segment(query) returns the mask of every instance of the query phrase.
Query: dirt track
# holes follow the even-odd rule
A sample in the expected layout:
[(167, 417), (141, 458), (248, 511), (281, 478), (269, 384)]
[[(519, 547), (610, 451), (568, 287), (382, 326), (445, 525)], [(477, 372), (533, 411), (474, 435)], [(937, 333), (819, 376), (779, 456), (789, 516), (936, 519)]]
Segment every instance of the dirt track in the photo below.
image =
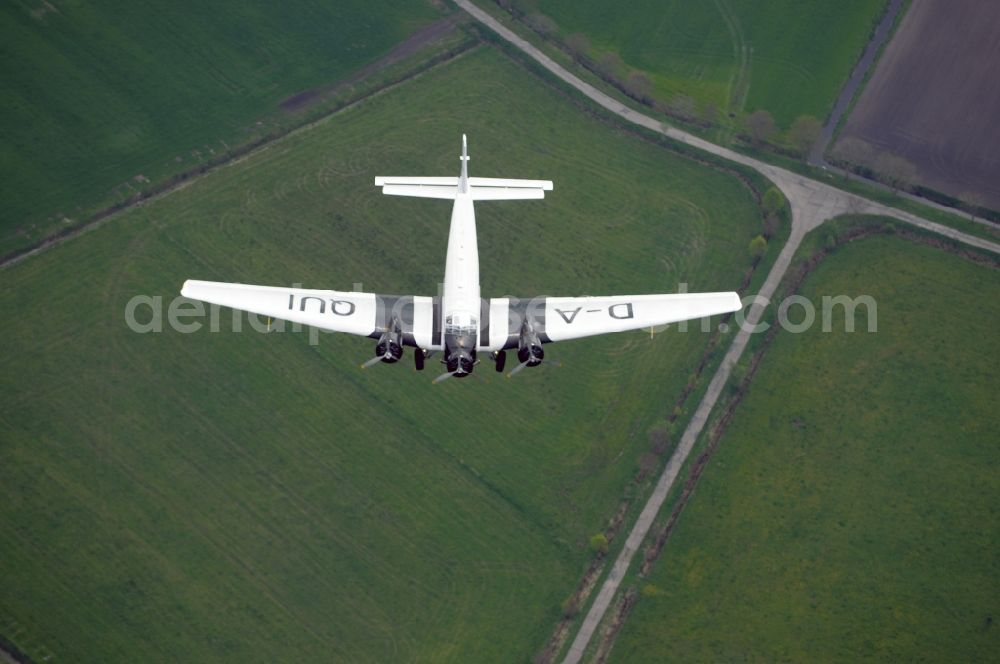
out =
[(903, 156), (917, 166), (920, 184), (963, 199), (970, 193), (978, 194), (983, 204), (1000, 210), (1000, 132), (996, 127), (1000, 112), (1000, 88), (997, 84), (1000, 55), (1000, 2), (979, 0), (925, 0), (913, 3), (853, 111), (841, 136), (859, 137), (876, 147)]
[(891, 0), (859, 62), (855, 67), (846, 84), (842, 89), (832, 111), (823, 128), (819, 139), (813, 145), (808, 156), (808, 163), (818, 166), (826, 166), (824, 155), (840, 121), (865, 78), (868, 71), (874, 63), (880, 49), (889, 37), (892, 26), (903, 6), (903, 0)]

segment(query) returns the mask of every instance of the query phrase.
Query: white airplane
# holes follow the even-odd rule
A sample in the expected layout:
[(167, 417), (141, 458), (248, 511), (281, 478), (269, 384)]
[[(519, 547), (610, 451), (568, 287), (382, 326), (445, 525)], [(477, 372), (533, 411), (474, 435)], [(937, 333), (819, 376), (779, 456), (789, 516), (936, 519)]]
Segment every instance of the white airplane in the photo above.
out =
[(400, 296), (369, 293), (262, 286), (190, 280), (186, 281), (180, 294), (189, 298), (329, 330), (377, 339), (374, 356), (363, 368), (379, 362), (394, 363), (402, 357), (404, 345), (414, 347), (415, 369), (423, 370), (425, 357), (440, 350), (447, 371), (433, 382), (452, 377), (471, 375), (481, 353), (489, 356), (498, 372), (504, 371), (507, 350), (517, 350), (518, 365), (508, 376), (523, 368), (538, 366), (544, 358), (543, 344), (607, 333), (642, 329), (740, 310), (740, 297), (734, 292), (568, 297), (503, 298), (481, 299), (478, 250), (473, 201), (541, 199), (553, 188), (552, 181), (468, 177), (467, 138), (463, 135), (460, 176), (456, 177), (375, 177), (384, 194), (454, 200), (448, 244), (442, 296)]

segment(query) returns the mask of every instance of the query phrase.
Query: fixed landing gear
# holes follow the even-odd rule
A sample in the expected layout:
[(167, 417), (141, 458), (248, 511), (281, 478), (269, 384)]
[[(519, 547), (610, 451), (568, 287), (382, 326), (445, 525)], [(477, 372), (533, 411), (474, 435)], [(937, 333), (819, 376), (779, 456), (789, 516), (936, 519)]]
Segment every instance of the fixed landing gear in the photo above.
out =
[(502, 373), (504, 371), (506, 356), (505, 350), (501, 350), (492, 353), (491, 356), (495, 363), (495, 369), (498, 373)]

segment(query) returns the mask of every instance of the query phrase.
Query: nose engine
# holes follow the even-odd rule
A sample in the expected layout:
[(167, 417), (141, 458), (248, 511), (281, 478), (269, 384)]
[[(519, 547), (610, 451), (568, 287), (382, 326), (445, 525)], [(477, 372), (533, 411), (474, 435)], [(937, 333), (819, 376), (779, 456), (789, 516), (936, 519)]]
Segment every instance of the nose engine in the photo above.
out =
[(445, 355), (443, 361), (447, 369), (447, 375), (459, 378), (467, 376), (472, 373), (476, 362), (476, 344), (478, 332), (476, 316), (467, 312), (456, 312), (445, 318), (445, 330), (444, 339)]
[(473, 370), (475, 362), (474, 351), (469, 351), (463, 348), (459, 348), (450, 352), (446, 359), (446, 363), (447, 371), (457, 377), (463, 377), (469, 375)]

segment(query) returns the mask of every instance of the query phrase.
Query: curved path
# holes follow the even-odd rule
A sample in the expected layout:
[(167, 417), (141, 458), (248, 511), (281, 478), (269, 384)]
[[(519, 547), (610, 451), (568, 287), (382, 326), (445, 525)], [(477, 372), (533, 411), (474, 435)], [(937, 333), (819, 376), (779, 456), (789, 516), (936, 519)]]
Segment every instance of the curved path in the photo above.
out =
[(574, 75), (468, 0), (455, 0), (457, 5), (509, 42), (533, 58), (553, 74), (604, 108), (633, 123), (731, 161), (753, 168), (771, 180), (789, 200), (793, 217), (790, 235), (768, 275), (746, 318), (746, 324), (741, 326), (645, 506), (636, 521), (567, 653), (564, 664), (575, 664), (579, 662), (612, 601), (619, 586), (703, 428), (730, 375), (732, 368), (744, 351), (750, 338), (750, 331), (760, 319), (769, 300), (780, 282), (805, 234), (829, 219), (845, 213), (884, 215), (981, 249), (1000, 254), (1000, 245), (841, 190), (784, 169), (732, 151), (675, 128), (666, 126), (660, 121), (627, 107)]

